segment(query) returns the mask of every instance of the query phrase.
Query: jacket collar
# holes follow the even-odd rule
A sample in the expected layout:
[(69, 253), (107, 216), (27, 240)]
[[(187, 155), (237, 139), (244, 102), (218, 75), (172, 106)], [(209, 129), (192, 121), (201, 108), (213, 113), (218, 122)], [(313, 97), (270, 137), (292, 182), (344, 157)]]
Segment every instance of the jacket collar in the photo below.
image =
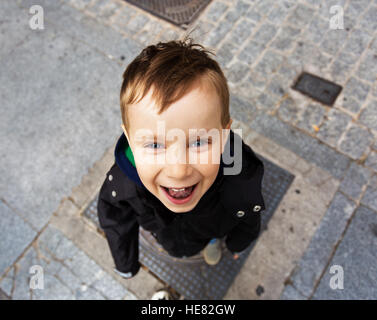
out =
[(132, 164), (127, 157), (125, 153), (125, 151), (129, 144), (124, 132), (123, 132), (118, 141), (116, 145), (114, 153), (115, 157), (115, 160), (118, 166), (123, 172), (126, 175), (140, 187), (146, 189), (141, 180), (138, 174), (136, 169)]

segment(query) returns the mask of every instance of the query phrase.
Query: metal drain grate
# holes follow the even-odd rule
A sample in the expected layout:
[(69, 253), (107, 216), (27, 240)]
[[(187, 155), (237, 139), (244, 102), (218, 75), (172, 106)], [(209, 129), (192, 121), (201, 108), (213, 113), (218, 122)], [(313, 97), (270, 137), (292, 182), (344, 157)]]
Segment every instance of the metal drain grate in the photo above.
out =
[(332, 106), (342, 89), (342, 87), (336, 84), (324, 79), (314, 75), (303, 72), (299, 77), (295, 84), (291, 87), (294, 89), (320, 102), (329, 106)]
[(160, 18), (162, 18), (186, 30), (189, 24), (195, 20), (198, 16), (210, 2), (212, 0), (125, 0), (125, 1), (138, 7)]
[[(222, 247), (223, 257), (217, 265), (210, 266), (205, 263), (200, 253), (194, 256), (186, 258), (178, 258), (172, 257), (166, 253), (150, 232), (140, 228), (139, 231), (139, 261), (161, 280), (166, 283), (180, 294), (187, 300), (219, 300), (223, 298), (231, 285), (235, 277), (239, 272), (258, 239), (251, 244), (247, 249), (242, 252), (239, 259), (234, 260), (222, 240)], [(265, 168), (265, 172), (262, 187), (266, 208), (262, 213), (262, 232), (267, 229), (267, 224), (294, 179), (293, 175), (259, 155), (256, 155), (263, 161)], [(82, 214), (95, 223), (100, 230), (97, 213), (97, 205), (98, 193), (96, 197)]]

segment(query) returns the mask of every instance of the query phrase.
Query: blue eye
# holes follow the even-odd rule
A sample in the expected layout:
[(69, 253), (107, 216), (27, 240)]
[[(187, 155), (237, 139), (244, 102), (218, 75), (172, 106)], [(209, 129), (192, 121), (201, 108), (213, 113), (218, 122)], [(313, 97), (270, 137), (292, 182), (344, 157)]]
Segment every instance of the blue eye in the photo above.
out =
[(144, 146), (144, 147), (148, 148), (157, 149), (159, 148), (155, 148), (156, 145), (160, 145), (160, 144), (153, 142), (155, 143), (151, 143)]
[[(203, 144), (207, 144), (207, 141), (205, 140), (198, 140), (193, 143), (194, 147), (199, 147), (205, 145)], [(200, 145), (197, 144), (200, 143)]]

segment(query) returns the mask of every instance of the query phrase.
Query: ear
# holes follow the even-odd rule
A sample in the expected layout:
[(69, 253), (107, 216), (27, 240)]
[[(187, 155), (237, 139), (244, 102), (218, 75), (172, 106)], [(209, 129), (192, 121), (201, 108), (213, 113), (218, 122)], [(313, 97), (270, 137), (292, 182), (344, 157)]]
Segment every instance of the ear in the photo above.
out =
[(122, 122), (121, 126), (124, 133), (128, 141), (128, 142), (130, 146), (130, 142), (128, 134), (126, 128), (125, 128), (123, 123)]
[(231, 125), (233, 121), (234, 120), (230, 118), (230, 119), (226, 127), (226, 129), (230, 129)]
[[(224, 138), (222, 141), (222, 147), (221, 145), (222, 150), (221, 153), (223, 153), (225, 148), (225, 145), (227, 141), (228, 137), (230, 133), (230, 131), (226, 131), (226, 135), (225, 133)], [(231, 118), (228, 123), (224, 129), (228, 129), (230, 130), (231, 125), (233, 121)]]

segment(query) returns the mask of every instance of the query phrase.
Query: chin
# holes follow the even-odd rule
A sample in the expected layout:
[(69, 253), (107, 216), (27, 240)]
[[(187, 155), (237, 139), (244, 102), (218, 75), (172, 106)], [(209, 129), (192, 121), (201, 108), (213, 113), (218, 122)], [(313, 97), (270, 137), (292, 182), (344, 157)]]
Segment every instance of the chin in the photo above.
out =
[(181, 207), (183, 208), (177, 207), (179, 208), (170, 206), (168, 207), (165, 203), (165, 205), (169, 210), (174, 212), (177, 213), (184, 213), (192, 210), (196, 205), (196, 203), (194, 204), (189, 206), (185, 208)]

